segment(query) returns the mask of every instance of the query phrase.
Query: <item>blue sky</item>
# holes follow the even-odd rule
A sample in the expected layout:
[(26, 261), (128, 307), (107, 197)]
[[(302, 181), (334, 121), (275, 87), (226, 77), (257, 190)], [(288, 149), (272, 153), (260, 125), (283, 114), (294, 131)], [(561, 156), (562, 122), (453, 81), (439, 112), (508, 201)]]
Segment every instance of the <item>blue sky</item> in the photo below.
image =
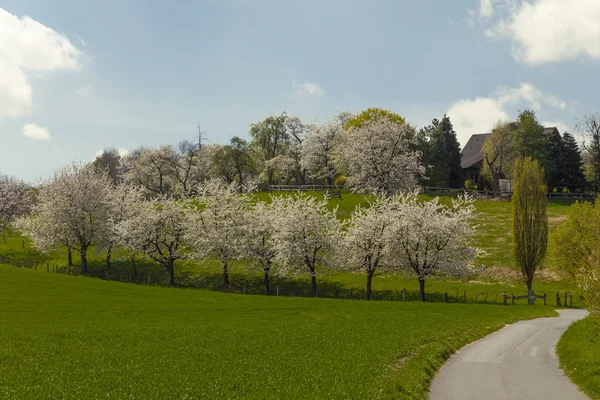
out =
[(463, 145), (471, 134), (489, 130), (498, 119), (515, 117), (518, 109), (535, 108), (542, 123), (573, 131), (579, 117), (598, 110), (600, 42), (600, 1), (594, 0), (428, 0), (418, 1), (396, 0), (347, 1), (335, 0), (238, 0), (154, 1), (0, 0), (0, 171), (31, 181), (52, 175), (56, 169), (73, 160), (89, 160), (106, 145), (125, 149), (193, 139), (199, 122), (211, 143), (225, 143), (232, 135), (247, 136), (249, 124), (284, 111), (308, 121), (329, 119), (337, 110), (359, 111), (368, 107), (385, 107), (406, 117), (410, 123), (421, 126), (448, 112)]

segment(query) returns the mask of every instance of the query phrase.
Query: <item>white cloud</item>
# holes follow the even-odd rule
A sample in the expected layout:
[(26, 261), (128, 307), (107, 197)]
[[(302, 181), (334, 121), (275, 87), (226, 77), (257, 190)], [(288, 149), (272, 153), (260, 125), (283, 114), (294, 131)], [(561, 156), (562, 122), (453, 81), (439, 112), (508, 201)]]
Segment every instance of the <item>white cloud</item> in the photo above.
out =
[[(491, 38), (509, 38), (512, 42), (512, 56), (518, 61), (533, 65), (574, 59), (580, 56), (586, 56), (596, 59), (600, 59), (600, 0), (525, 0), (519, 3), (514, 0), (492, 0), (503, 7), (505, 11), (503, 16), (499, 17), (492, 28), (485, 31), (486, 35)], [(490, 0), (480, 0), (479, 15), (483, 15), (489, 11)], [(469, 16), (474, 12), (469, 9)]]
[(531, 84), (525, 82), (514, 88), (499, 87), (492, 95), (485, 97), (478, 97), (474, 99), (463, 99), (456, 102), (446, 112), (451, 119), (459, 141), (463, 146), (472, 134), (489, 132), (495, 123), (501, 120), (509, 119), (509, 111), (514, 112), (516, 106), (523, 105), (538, 111), (545, 106), (561, 109), (566, 108), (566, 103), (555, 96), (544, 92), (538, 89)]
[(48, 129), (44, 127), (41, 127), (35, 123), (31, 123), (23, 126), (22, 129), (22, 136), (32, 139), (37, 140), (50, 140), (51, 136)]
[(0, 117), (14, 117), (30, 113), (32, 106), (32, 89), (27, 77), (27, 73), (45, 73), (62, 70), (77, 69), (80, 65), (79, 61), (81, 54), (64, 35), (60, 34), (27, 16), (20, 18), (0, 8)]
[(316, 83), (309, 82), (299, 83), (292, 79), (292, 82), (296, 90), (296, 93), (300, 95), (321, 96), (325, 94), (324, 90)]
[(480, 0), (479, 11), (479, 16), (482, 17), (491, 17), (494, 11), (493, 6), (492, 0)]

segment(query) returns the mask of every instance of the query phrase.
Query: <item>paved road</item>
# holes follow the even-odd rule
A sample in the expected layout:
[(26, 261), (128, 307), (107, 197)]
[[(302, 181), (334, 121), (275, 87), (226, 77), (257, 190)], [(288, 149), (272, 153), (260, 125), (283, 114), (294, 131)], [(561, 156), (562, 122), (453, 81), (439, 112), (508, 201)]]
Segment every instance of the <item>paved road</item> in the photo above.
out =
[(586, 316), (586, 310), (560, 310), (558, 318), (542, 318), (515, 323), (463, 348), (447, 361), (433, 381), (430, 396), (431, 400), (492, 400), (499, 399), (522, 400), (549, 400), (554, 399), (567, 400), (583, 400), (587, 399), (565, 375), (559, 367), (555, 352), (555, 347), (560, 337), (571, 323)]

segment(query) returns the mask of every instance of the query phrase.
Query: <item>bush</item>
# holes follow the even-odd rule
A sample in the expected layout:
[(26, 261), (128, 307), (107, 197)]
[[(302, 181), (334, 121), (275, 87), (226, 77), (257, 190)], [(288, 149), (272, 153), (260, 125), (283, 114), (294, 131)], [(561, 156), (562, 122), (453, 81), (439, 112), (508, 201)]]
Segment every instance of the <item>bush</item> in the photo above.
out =
[(339, 188), (344, 187), (346, 184), (346, 177), (344, 176), (340, 176), (334, 181), (334, 185)]
[(473, 190), (474, 188), (474, 184), (473, 180), (469, 179), (467, 179), (464, 184), (466, 190)]

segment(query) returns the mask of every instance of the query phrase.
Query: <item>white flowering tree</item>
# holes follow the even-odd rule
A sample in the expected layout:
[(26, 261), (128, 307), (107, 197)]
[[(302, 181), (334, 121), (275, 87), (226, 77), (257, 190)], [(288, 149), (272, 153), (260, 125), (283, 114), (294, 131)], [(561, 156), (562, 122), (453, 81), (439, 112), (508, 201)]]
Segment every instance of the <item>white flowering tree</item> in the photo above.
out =
[(272, 199), (274, 216), (273, 220), (274, 232), (273, 236), (276, 253), (275, 260), (283, 275), (301, 271), (306, 271), (310, 273), (313, 296), (317, 296), (317, 284), (316, 279), (318, 266), (326, 263), (334, 250), (339, 244), (341, 224), (336, 217), (336, 210), (329, 211), (326, 200), (319, 201), (315, 197), (297, 194), (290, 196), (277, 196)]
[(269, 290), (269, 277), (276, 254), (276, 250), (274, 238), (274, 219), (276, 216), (273, 205), (262, 201), (259, 201), (250, 208), (244, 235), (245, 236), (244, 257), (256, 262), (260, 267), (264, 273), (264, 284), (267, 291)]
[(65, 245), (70, 249), (76, 249), (80, 254), (81, 270), (84, 275), (88, 273), (87, 252), (90, 247), (104, 242), (111, 231), (110, 226), (111, 204), (110, 199), (112, 187), (110, 179), (106, 173), (97, 172), (91, 165), (86, 165), (73, 163), (63, 168), (55, 174), (54, 178), (43, 184), (40, 189), (37, 198), (37, 203), (32, 210), (33, 216), (31, 220), (19, 225), (32, 240), (34, 246), (41, 251), (50, 251), (60, 245)]
[(0, 235), (4, 232), (8, 226), (12, 224), (16, 219), (25, 215), (30, 211), (31, 205), (31, 199), (29, 195), (29, 186), (23, 182), (14, 178), (4, 175), (0, 175)]
[(395, 211), (394, 223), (390, 235), (391, 256), (396, 263), (398, 267), (413, 273), (420, 282), (420, 299), (425, 302), (425, 280), (433, 275), (454, 276), (464, 276), (469, 273), (473, 265), (477, 250), (472, 246), (474, 230), (470, 222), (474, 216), (475, 209), (472, 198), (466, 196), (453, 199), (451, 205), (442, 205), (437, 197), (429, 201), (420, 201), (416, 193), (398, 195), (393, 199)]
[(206, 259), (212, 256), (218, 257), (223, 269), (223, 282), (226, 286), (230, 285), (229, 276), (229, 265), (230, 261), (238, 259), (243, 255), (245, 242), (244, 233), (248, 215), (248, 196), (238, 184), (234, 183), (228, 185), (218, 180), (209, 180), (198, 187), (198, 196), (188, 202), (188, 207), (190, 211), (190, 216), (187, 222), (188, 226), (186, 240), (190, 247), (193, 256), (199, 259)]
[(387, 272), (394, 271), (397, 267), (393, 259), (394, 255), (390, 247), (395, 243), (391, 239), (395, 218), (397, 217), (394, 199), (381, 196), (370, 202), (368, 207), (357, 206), (351, 215), (348, 226), (343, 238), (343, 245), (339, 247), (339, 257), (344, 263), (346, 268), (352, 271), (362, 271), (367, 273), (366, 294), (366, 299), (370, 301), (372, 292), (372, 279), (377, 271)]
[(335, 165), (334, 152), (340, 141), (340, 137), (344, 132), (343, 122), (337, 116), (323, 124), (315, 123), (308, 125), (308, 134), (302, 145), (302, 160), (303, 166), (308, 172), (311, 177), (315, 179), (325, 179), (330, 186), (332, 184), (337, 175), (337, 166)]
[(414, 188), (425, 171), (420, 162), (420, 153), (411, 149), (414, 144), (414, 135), (410, 126), (392, 121), (386, 117), (364, 121), (359, 127), (351, 126), (344, 135), (336, 159), (340, 166), (347, 171), (347, 183), (354, 191), (366, 193), (381, 192), (388, 196)]
[(157, 199), (140, 202), (129, 203), (126, 213), (127, 218), (120, 222), (116, 227), (122, 244), (131, 251), (141, 252), (166, 268), (168, 275), (168, 286), (175, 285), (175, 262), (186, 257), (185, 239), (187, 218), (183, 202), (162, 197)]
[[(110, 205), (109, 227), (109, 231), (101, 245), (107, 252), (106, 261), (106, 271), (110, 269), (111, 258), (113, 249), (123, 243), (125, 248), (128, 248), (121, 237), (118, 227), (121, 222), (127, 219), (131, 210), (133, 205), (142, 201), (144, 196), (142, 187), (122, 183), (113, 187), (108, 200)], [(130, 255), (135, 273), (135, 268), (134, 251)]]

